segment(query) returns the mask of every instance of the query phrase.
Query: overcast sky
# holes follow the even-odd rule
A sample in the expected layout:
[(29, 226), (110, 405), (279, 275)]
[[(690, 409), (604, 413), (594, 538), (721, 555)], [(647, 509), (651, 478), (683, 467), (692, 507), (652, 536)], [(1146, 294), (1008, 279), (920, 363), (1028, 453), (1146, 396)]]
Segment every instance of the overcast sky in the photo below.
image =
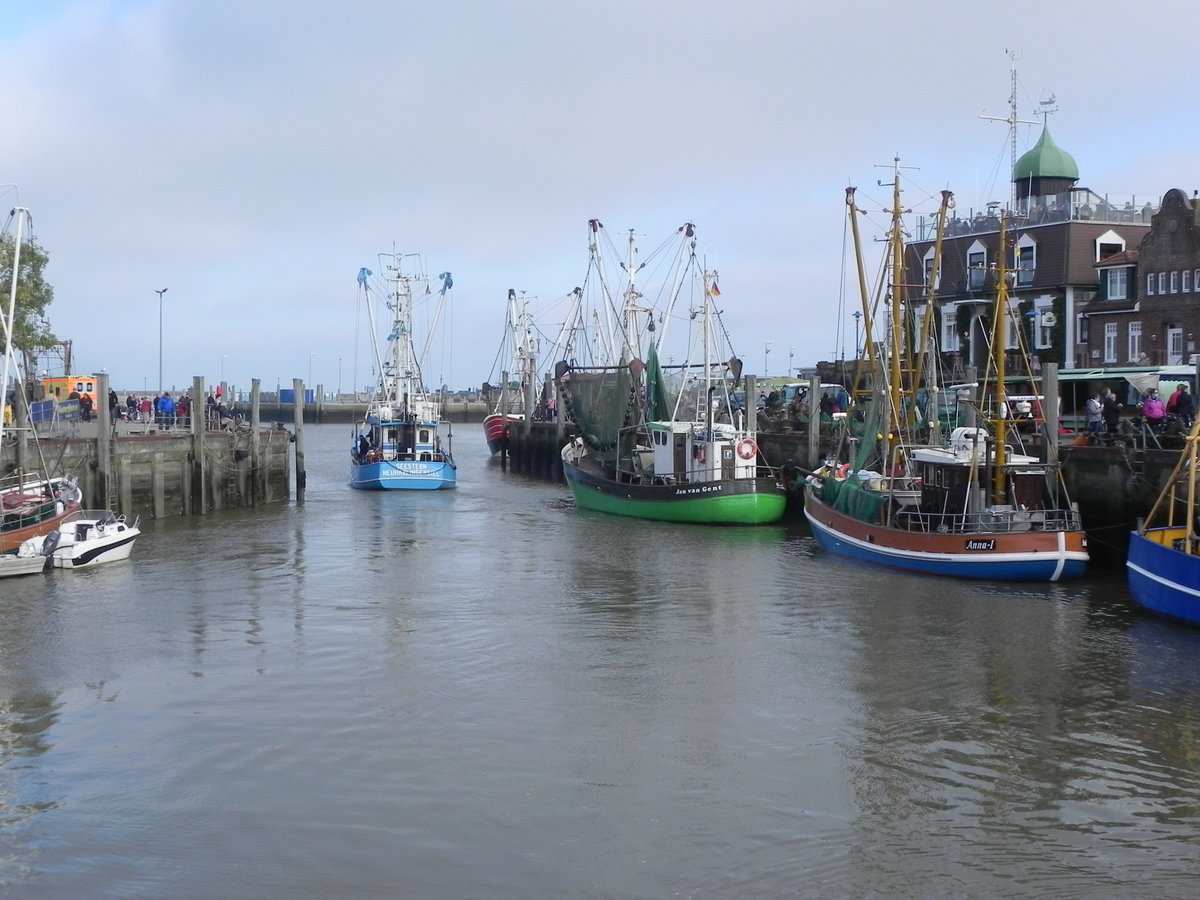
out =
[[(546, 320), (587, 272), (587, 219), (600, 218), (614, 237), (632, 227), (654, 246), (684, 222), (695, 222), (703, 256), (720, 274), (725, 323), (749, 372), (773, 375), (854, 349), (844, 277), (844, 187), (857, 184), (864, 208), (885, 206), (891, 159), (909, 166), (906, 206), (932, 213), (940, 189), (954, 190), (960, 212), (1010, 195), (1008, 126), (979, 117), (1008, 115), (1011, 50), (1017, 54), (1019, 116), (1028, 119), (1053, 94), (1050, 132), (1078, 162), (1082, 185), (1120, 199), (1157, 200), (1167, 189), (1200, 187), (1193, 41), (1200, 19), (1194, 0), (1141, 3), (1008, 0), (996, 3), (838, 3), (647, 0), (456, 2), (250, 0), (6, 0), (0, 26), (4, 79), (0, 171), (6, 205), (31, 209), (35, 239), (50, 255), (53, 330), (74, 342), (76, 371), (108, 371), (119, 391), (157, 387), (161, 287), (166, 387), (189, 387), (192, 375), (271, 389), (296, 377), (347, 391), (371, 379), (363, 350), (356, 348), (357, 272), (393, 247), (424, 255), (430, 275), (453, 272), (450, 355), (433, 368), (455, 390), (487, 380), (500, 342), (507, 289), (527, 291)], [(1018, 153), (1038, 140), (1040, 126), (1019, 127)], [(864, 237), (878, 237), (886, 218), (875, 213), (863, 225)]]

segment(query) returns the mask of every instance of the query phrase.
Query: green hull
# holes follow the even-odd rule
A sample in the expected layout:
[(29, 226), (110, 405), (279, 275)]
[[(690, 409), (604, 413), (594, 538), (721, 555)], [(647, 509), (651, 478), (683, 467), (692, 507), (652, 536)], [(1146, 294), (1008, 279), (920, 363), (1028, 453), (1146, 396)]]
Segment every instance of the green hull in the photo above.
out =
[(569, 464), (564, 464), (564, 474), (579, 508), (612, 514), (651, 520), (705, 524), (756, 525), (776, 522), (785, 514), (787, 500), (786, 491), (772, 478), (741, 479), (694, 484), (652, 485), (627, 484), (595, 476)]

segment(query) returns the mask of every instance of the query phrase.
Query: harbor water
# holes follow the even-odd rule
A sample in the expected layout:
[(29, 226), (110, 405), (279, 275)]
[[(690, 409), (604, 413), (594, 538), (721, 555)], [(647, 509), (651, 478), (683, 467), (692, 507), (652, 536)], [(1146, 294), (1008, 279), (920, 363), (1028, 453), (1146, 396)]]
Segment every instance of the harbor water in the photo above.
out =
[(1134, 613), (1118, 569), (1064, 585), (973, 585), (875, 570), (820, 554), (801, 519), (761, 528), (706, 528), (625, 520), (574, 510), (566, 486), (508, 473), (489, 457), (480, 425), (456, 425), (457, 491), (379, 494), (348, 489), (348, 426), (306, 427), (308, 489), (302, 502), (147, 522), (130, 561), (96, 569), (5, 580), (0, 595), (0, 896), (24, 898), (642, 898), (911, 897), (1102, 898), (1195, 896), (1200, 879), (1200, 631)]

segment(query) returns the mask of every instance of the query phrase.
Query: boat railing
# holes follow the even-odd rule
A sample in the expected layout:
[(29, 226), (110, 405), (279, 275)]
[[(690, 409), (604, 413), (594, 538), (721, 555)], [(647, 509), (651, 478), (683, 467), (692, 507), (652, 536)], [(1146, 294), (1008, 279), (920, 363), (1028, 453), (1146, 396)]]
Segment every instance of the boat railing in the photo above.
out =
[(897, 523), (902, 527), (945, 533), (975, 534), (988, 532), (1007, 533), (1034, 531), (1075, 531), (1083, 529), (1079, 513), (1073, 509), (1023, 509), (995, 507), (976, 513), (928, 513), (912, 508), (902, 507), (897, 514)]

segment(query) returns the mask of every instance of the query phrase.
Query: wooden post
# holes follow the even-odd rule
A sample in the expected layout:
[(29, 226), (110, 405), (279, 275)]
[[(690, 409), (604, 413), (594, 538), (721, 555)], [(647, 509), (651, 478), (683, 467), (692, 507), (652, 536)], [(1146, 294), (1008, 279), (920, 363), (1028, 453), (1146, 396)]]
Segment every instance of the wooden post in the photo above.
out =
[(528, 364), (528, 372), (531, 373), (524, 387), (525, 394), (524, 398), (525, 413), (524, 428), (524, 432), (527, 442), (532, 432), (532, 428), (535, 406), (534, 400), (535, 392), (535, 386), (532, 377), (532, 373), (536, 370), (535, 357), (531, 354)]
[(808, 441), (808, 467), (815, 470), (820, 464), (820, 431), (821, 421), (820, 414), (821, 380), (819, 375), (813, 375), (810, 380), (808, 403), (809, 422)]
[(261, 423), (261, 378), (253, 378), (251, 384), (251, 447), (252, 485), (251, 489), (253, 505), (259, 505), (265, 501), (266, 489), (266, 478), (261, 451), (260, 435)]
[(293, 378), (293, 412), (295, 431), (295, 452), (296, 470), (295, 481), (298, 500), (302, 502), (306, 485), (306, 475), (303, 444), (304, 400), (304, 385), (302, 380), (298, 378)]
[(205, 383), (203, 376), (193, 376), (192, 387), (190, 427), (193, 455), (193, 513), (205, 515), (209, 507), (208, 497), (212, 489), (208, 468), (208, 461), (205, 449), (205, 435), (208, 410), (206, 402)]
[(1053, 464), (1058, 462), (1058, 451), (1060, 416), (1059, 403), (1058, 364), (1054, 362), (1042, 363), (1042, 413), (1045, 423), (1047, 438), (1047, 461)]
[(100, 501), (95, 505), (99, 508), (110, 508), (109, 497), (114, 493), (111, 489), (112, 430), (114, 426), (111, 420), (111, 411), (108, 400), (108, 388), (109, 382), (107, 373), (101, 373), (95, 376), (96, 386), (96, 401), (95, 408), (97, 419), (96, 457), (97, 465), (96, 473), (98, 477), (97, 492), (100, 496), (96, 499)]

